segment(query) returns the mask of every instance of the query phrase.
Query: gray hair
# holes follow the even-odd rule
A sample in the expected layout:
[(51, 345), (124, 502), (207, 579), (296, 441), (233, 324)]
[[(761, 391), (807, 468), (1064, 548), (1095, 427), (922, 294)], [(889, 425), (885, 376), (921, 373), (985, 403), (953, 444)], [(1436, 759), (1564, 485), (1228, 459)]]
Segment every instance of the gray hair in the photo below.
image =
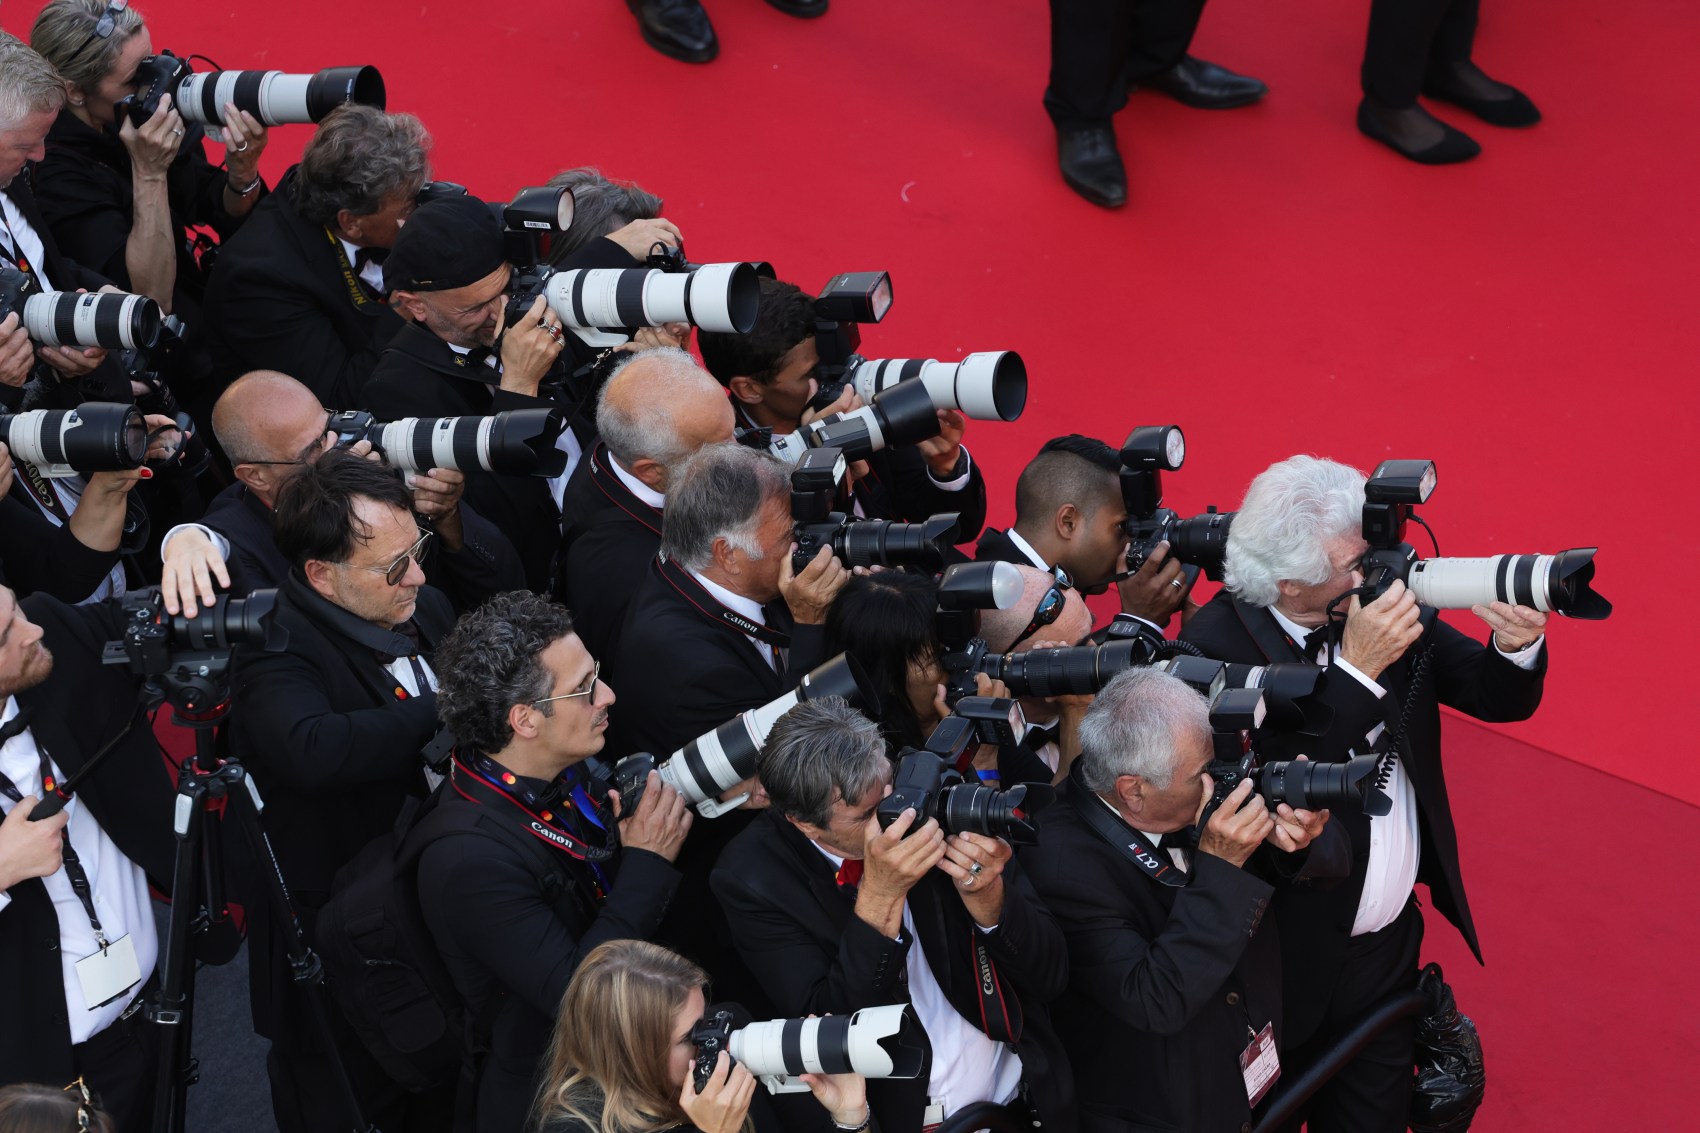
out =
[(420, 120), (411, 114), (389, 114), (370, 106), (351, 104), (339, 106), (323, 119), (302, 153), (294, 191), (294, 203), (302, 218), (334, 229), (338, 215), (343, 209), (358, 217), (378, 213), (387, 199), (399, 194), (415, 195), (426, 180), (429, 169), (427, 155), (432, 140)]
[[(85, 91), (90, 90), (112, 72), (126, 44), (144, 26), (142, 15), (133, 7), (110, 11), (107, 0), (50, 0), (37, 16), (30, 33), (30, 46), (50, 63), (66, 83)], [(106, 15), (113, 17), (112, 33), (105, 37), (95, 35), (97, 23)]]
[(1083, 784), (1097, 794), (1113, 793), (1117, 778), (1135, 775), (1162, 791), (1173, 781), (1177, 739), (1188, 731), (1209, 734), (1208, 704), (1202, 695), (1178, 678), (1158, 670), (1136, 667), (1119, 673), (1097, 695), (1080, 724), (1080, 765)]
[(826, 697), (797, 704), (774, 723), (758, 759), (757, 773), (776, 813), (822, 828), (829, 826), (836, 799), (855, 802), (890, 773), (891, 765), (879, 726), (841, 697)]
[(700, 571), (712, 563), (714, 544), (720, 539), (756, 560), (764, 556), (757, 534), (762, 508), (772, 499), (790, 500), (789, 466), (772, 455), (735, 444), (712, 444), (690, 457), (669, 484), (665, 499), (661, 554), (689, 570)]
[[(462, 749), (490, 756), (506, 747), (514, 735), (507, 719), (512, 705), (533, 703), (550, 695), (552, 676), (540, 657), (546, 648), (574, 632), (571, 617), (566, 609), (527, 590), (501, 593), (462, 617), (436, 650), (431, 663), (438, 677), (437, 712)], [(546, 703), (538, 710), (549, 716), (554, 706)]]
[(46, 111), (57, 111), (63, 106), (66, 95), (63, 81), (48, 61), (16, 37), (0, 31), (0, 129), (12, 129), (30, 115)]
[(1334, 570), (1325, 546), (1329, 540), (1361, 533), (1365, 477), (1359, 470), (1337, 462), (1299, 454), (1269, 467), (1253, 480), (1232, 523), (1227, 541), (1223, 584), (1241, 600), (1258, 607), (1274, 606), (1280, 598), (1279, 581), (1287, 580), (1313, 586), (1328, 581)]
[(701, 392), (725, 398), (724, 391), (687, 351), (670, 346), (631, 353), (615, 370), (600, 393), (596, 415), (597, 432), (609, 450), (628, 470), (639, 460), (651, 459), (670, 472), (692, 454), (677, 429), (674, 411), (689, 399), (684, 395)]
[(570, 188), (574, 202), (574, 216), (569, 230), (555, 239), (550, 250), (550, 262), (558, 266), (570, 255), (593, 240), (606, 236), (636, 220), (659, 218), (663, 207), (663, 199), (630, 182), (612, 181), (592, 166), (561, 172), (549, 180), (548, 188)]

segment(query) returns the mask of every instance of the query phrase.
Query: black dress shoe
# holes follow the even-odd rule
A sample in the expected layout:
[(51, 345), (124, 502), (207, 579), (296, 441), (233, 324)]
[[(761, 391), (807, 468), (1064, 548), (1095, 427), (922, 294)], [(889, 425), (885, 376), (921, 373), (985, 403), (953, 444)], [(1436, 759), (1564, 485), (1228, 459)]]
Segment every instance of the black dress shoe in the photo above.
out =
[(830, 0), (767, 0), (768, 4), (778, 10), (792, 16), (802, 18), (815, 18), (824, 14), (829, 8)]
[(1392, 149), (1401, 155), (1418, 163), (1434, 165), (1458, 163), (1474, 158), (1482, 151), (1479, 144), (1462, 132), (1437, 119), (1443, 131), (1441, 139), (1428, 147), (1418, 150), (1409, 149), (1397, 142), (1377, 116), (1369, 100), (1365, 98), (1358, 107), (1357, 124), (1360, 132)]
[(1059, 167), (1066, 183), (1089, 202), (1105, 207), (1119, 207), (1127, 202), (1127, 183), (1125, 170), (1112, 127), (1106, 125), (1058, 132)]
[(701, 63), (714, 59), (718, 53), (718, 41), (707, 14), (698, 0), (627, 0), (628, 7), (638, 18), (644, 40), (661, 53), (684, 62)]
[(1483, 121), (1496, 126), (1517, 128), (1531, 126), (1541, 121), (1541, 114), (1529, 98), (1520, 91), (1507, 87), (1511, 92), (1508, 98), (1484, 99), (1472, 96), (1448, 84), (1442, 79), (1429, 79), (1421, 88), (1424, 96), (1456, 105), (1470, 112)]
[(1188, 106), (1204, 109), (1225, 109), (1241, 107), (1258, 101), (1268, 93), (1267, 85), (1252, 77), (1240, 75), (1218, 65), (1186, 55), (1175, 67), (1142, 80), (1144, 84), (1167, 95)]

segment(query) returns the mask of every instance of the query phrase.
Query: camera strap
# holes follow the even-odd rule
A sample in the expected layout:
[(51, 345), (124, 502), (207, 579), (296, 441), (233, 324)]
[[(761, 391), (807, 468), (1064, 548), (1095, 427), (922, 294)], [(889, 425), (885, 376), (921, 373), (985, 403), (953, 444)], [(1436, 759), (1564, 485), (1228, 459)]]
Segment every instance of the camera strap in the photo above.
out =
[(663, 579), (705, 618), (769, 645), (777, 650), (788, 649), (791, 643), (790, 635), (758, 622), (721, 604), (702, 584), (672, 561), (658, 555), (655, 564)]
[(610, 463), (612, 459), (604, 444), (599, 442), (589, 454), (590, 481), (615, 507), (635, 519), (658, 537), (661, 533), (662, 512), (635, 497), (613, 472)]
[[(612, 815), (600, 812), (582, 788), (561, 783), (565, 793), (557, 800), (534, 805), (521, 797), (517, 790), (521, 785), (519, 777), (502, 769), (492, 760), (477, 756), (470, 762), (457, 754), (450, 767), (450, 780), (456, 792), (469, 801), (480, 805), (512, 806), (529, 819), (522, 827), (540, 841), (587, 865), (594, 875), (598, 901), (605, 897), (609, 886), (609, 878), (601, 864), (609, 861), (616, 855), (617, 843), (613, 834), (607, 833)], [(605, 832), (605, 844), (598, 847), (568, 828), (565, 813), (577, 813)]]
[(324, 227), (324, 231), (336, 257), (352, 302), (360, 310), (376, 301), (368, 290), (368, 285), (361, 279), (340, 240), (328, 227)]
[(69, 512), (52, 484), (45, 479), (33, 462), (17, 457), (13, 462), (20, 479), (38, 505), (55, 519), (60, 527), (69, 520)]
[(1144, 836), (1110, 811), (1095, 794), (1087, 790), (1077, 777), (1071, 777), (1070, 796), (1077, 810), (1089, 828), (1135, 864), (1150, 878), (1166, 886), (1178, 888), (1187, 885), (1187, 875), (1173, 865), (1166, 855), (1159, 856), (1158, 850), (1148, 842)]
[(1006, 995), (999, 974), (987, 948), (986, 935), (972, 924), (969, 928), (971, 940), (981, 1030), (993, 1041), (1012, 1044), (1018, 1042), (1023, 1031), (1024, 1019), (1019, 998), (1014, 994)]

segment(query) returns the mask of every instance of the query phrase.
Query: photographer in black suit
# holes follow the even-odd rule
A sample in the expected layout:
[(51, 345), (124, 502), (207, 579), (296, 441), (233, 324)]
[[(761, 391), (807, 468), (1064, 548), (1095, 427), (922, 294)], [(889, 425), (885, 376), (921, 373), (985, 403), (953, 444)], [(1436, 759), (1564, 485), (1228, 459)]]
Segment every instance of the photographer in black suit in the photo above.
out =
[[(847, 387), (835, 402), (815, 413), (805, 408), (819, 390), (819, 355), (816, 343), (815, 300), (793, 284), (762, 278), (757, 320), (749, 334), (699, 332), (698, 339), (705, 366), (728, 392), (742, 428), (771, 428), (775, 434), (794, 433), (807, 421), (859, 408), (863, 403), (854, 390)], [(987, 502), (985, 479), (962, 443), (967, 420), (959, 410), (938, 410), (941, 434), (918, 443), (884, 448), (857, 465), (851, 495), (843, 509), (865, 517), (920, 522), (938, 513), (959, 512), (957, 542), (970, 543), (984, 526)]]
[(383, 263), (430, 172), (427, 155), (430, 139), (417, 118), (350, 103), (326, 115), (294, 166), (223, 247), (210, 279), (204, 308), (217, 380), (226, 383), (251, 370), (271, 369), (299, 377), (327, 406), (354, 407), (385, 346), (403, 322), (384, 301)]
[[(1195, 827), (1215, 788), (1205, 768), (1213, 756), (1208, 709), (1203, 696), (1167, 673), (1137, 668), (1119, 674), (1099, 693), (1082, 723), (1082, 747), (1060, 801), (1041, 816), (1041, 841), (1020, 856), (1069, 939), (1070, 989), (1056, 1010), (1059, 1031), (1074, 1063), (1081, 1097), (1081, 1128), (1088, 1133), (1157, 1128), (1219, 1133), (1249, 1129), (1256, 1103), (1274, 1081), (1269, 1061), (1284, 1038), (1278, 938), (1265, 916), (1273, 889), (1268, 862), (1249, 869), (1254, 854), (1278, 850), (1290, 860), (1321, 834), (1329, 814), (1268, 807), (1247, 780), (1231, 791), (1200, 832)], [(1336, 852), (1327, 859), (1313, 851), (1283, 865), (1290, 876), (1302, 878), (1323, 866), (1343, 873), (1345, 852), (1335, 839)], [(1241, 1054), (1262, 1058), (1256, 1075), (1241, 1070)]]
[(475, 1092), (479, 1133), (519, 1133), (530, 1107), (562, 996), (581, 959), (606, 940), (652, 938), (680, 880), (674, 861), (694, 818), (675, 791), (652, 772), (636, 808), (610, 807), (577, 765), (601, 751), (615, 696), (562, 608), (528, 592), (500, 596), (460, 621), (438, 652), (443, 676), (441, 716), (458, 741), (451, 782), (435, 796), (427, 817), (433, 837), (418, 866), (419, 898), (426, 923), (472, 1018), (489, 1031), (489, 1051), (480, 1061)]
[[(1333, 600), (1362, 584), (1364, 477), (1355, 468), (1297, 455), (1260, 473), (1248, 490), (1228, 537), (1224, 588), (1188, 623), (1182, 637), (1218, 660), (1259, 664), (1308, 660), (1325, 667), (1318, 693), (1334, 714), (1326, 737), (1303, 748), (1315, 758), (1335, 761), (1384, 749), (1385, 788), (1393, 808), (1385, 818), (1343, 813), (1335, 819), (1352, 838), (1351, 879), (1328, 892), (1288, 890), (1277, 897), (1289, 1018), (1287, 1045), (1313, 1040), (1324, 1045), (1386, 996), (1415, 986), (1423, 923), (1412, 889), (1419, 879), (1429, 885), (1433, 906), (1456, 925), (1479, 960), (1481, 956), (1464, 889), (1440, 750), (1442, 704), (1489, 722), (1527, 719), (1540, 704), (1546, 662), (1543, 613), (1498, 602), (1474, 610), (1494, 631), (1486, 646), (1441, 621), (1398, 581), (1367, 606), (1352, 596), (1338, 637), (1325, 613)], [(1407, 1020), (1379, 1036), (1313, 1099), (1309, 1119), (1313, 1133), (1374, 1133), (1406, 1128), (1412, 1082), (1413, 1024)], [(1300, 1048), (1289, 1061), (1299, 1066), (1314, 1053)]]
[[(278, 493), (274, 534), (292, 569), (280, 593), (276, 621), (290, 633), (287, 652), (240, 653), (233, 681), (232, 742), (267, 802), (264, 820), (308, 941), (337, 871), (372, 839), (391, 830), (406, 799), (425, 795), (428, 783), (420, 752), (437, 730), (433, 649), (452, 626), (454, 615), (446, 596), (427, 586), (418, 561), (430, 536), (419, 528), (400, 474), (345, 450), (330, 450), (298, 470)], [(274, 1107), (281, 1129), (300, 1130), (332, 1128), (337, 1114), (317, 1109), (334, 1101), (321, 1086), (328, 1072), (298, 994), (291, 991), (279, 926), (270, 925), (266, 903), (257, 901), (250, 938), (255, 1028), (273, 1041), (269, 1061)], [(356, 1038), (344, 1029), (337, 1044), (367, 1118), (382, 1128), (411, 1128), (407, 1121), (427, 1117), (442, 1099), (408, 1095), (385, 1078)]]
[(883, 1133), (914, 1133), (975, 1102), (1007, 1103), (1030, 1111), (1050, 1129), (1073, 1130), (1073, 1082), (1045, 1008), (1063, 989), (1068, 969), (1062, 933), (999, 839), (973, 832), (945, 836), (935, 818), (920, 819), (911, 808), (884, 830), (874, 810), (888, 792), (894, 766), (877, 725), (836, 697), (796, 705), (774, 725), (757, 765), (771, 808), (732, 842), (712, 875), (713, 888), (727, 910), (738, 949), (781, 1015), (848, 1013), (867, 1006), (911, 1002), (932, 1046), (928, 1072), (917, 1079), (869, 1081), (868, 1098)]

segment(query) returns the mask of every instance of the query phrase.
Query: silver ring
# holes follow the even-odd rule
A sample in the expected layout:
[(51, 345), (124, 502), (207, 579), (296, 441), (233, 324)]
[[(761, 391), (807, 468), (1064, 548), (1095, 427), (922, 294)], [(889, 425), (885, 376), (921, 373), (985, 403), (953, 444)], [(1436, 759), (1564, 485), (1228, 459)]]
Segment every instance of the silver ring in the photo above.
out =
[(972, 862), (969, 868), (970, 873), (977, 876), (982, 872), (983, 868), (982, 864), (978, 862)]
[(976, 876), (971, 875), (963, 881), (963, 888), (972, 887), (976, 880)]
[(1184, 583), (1182, 579), (1176, 578), (1177, 579), (1172, 579), (1170, 585), (1177, 590), (1184, 588)]
[(236, 152), (244, 152), (248, 147), (248, 143), (244, 140), (242, 143), (234, 146), (231, 148)]
[(180, 137), (184, 135), (184, 129), (180, 127), (175, 129), (174, 127), (173, 134)]

